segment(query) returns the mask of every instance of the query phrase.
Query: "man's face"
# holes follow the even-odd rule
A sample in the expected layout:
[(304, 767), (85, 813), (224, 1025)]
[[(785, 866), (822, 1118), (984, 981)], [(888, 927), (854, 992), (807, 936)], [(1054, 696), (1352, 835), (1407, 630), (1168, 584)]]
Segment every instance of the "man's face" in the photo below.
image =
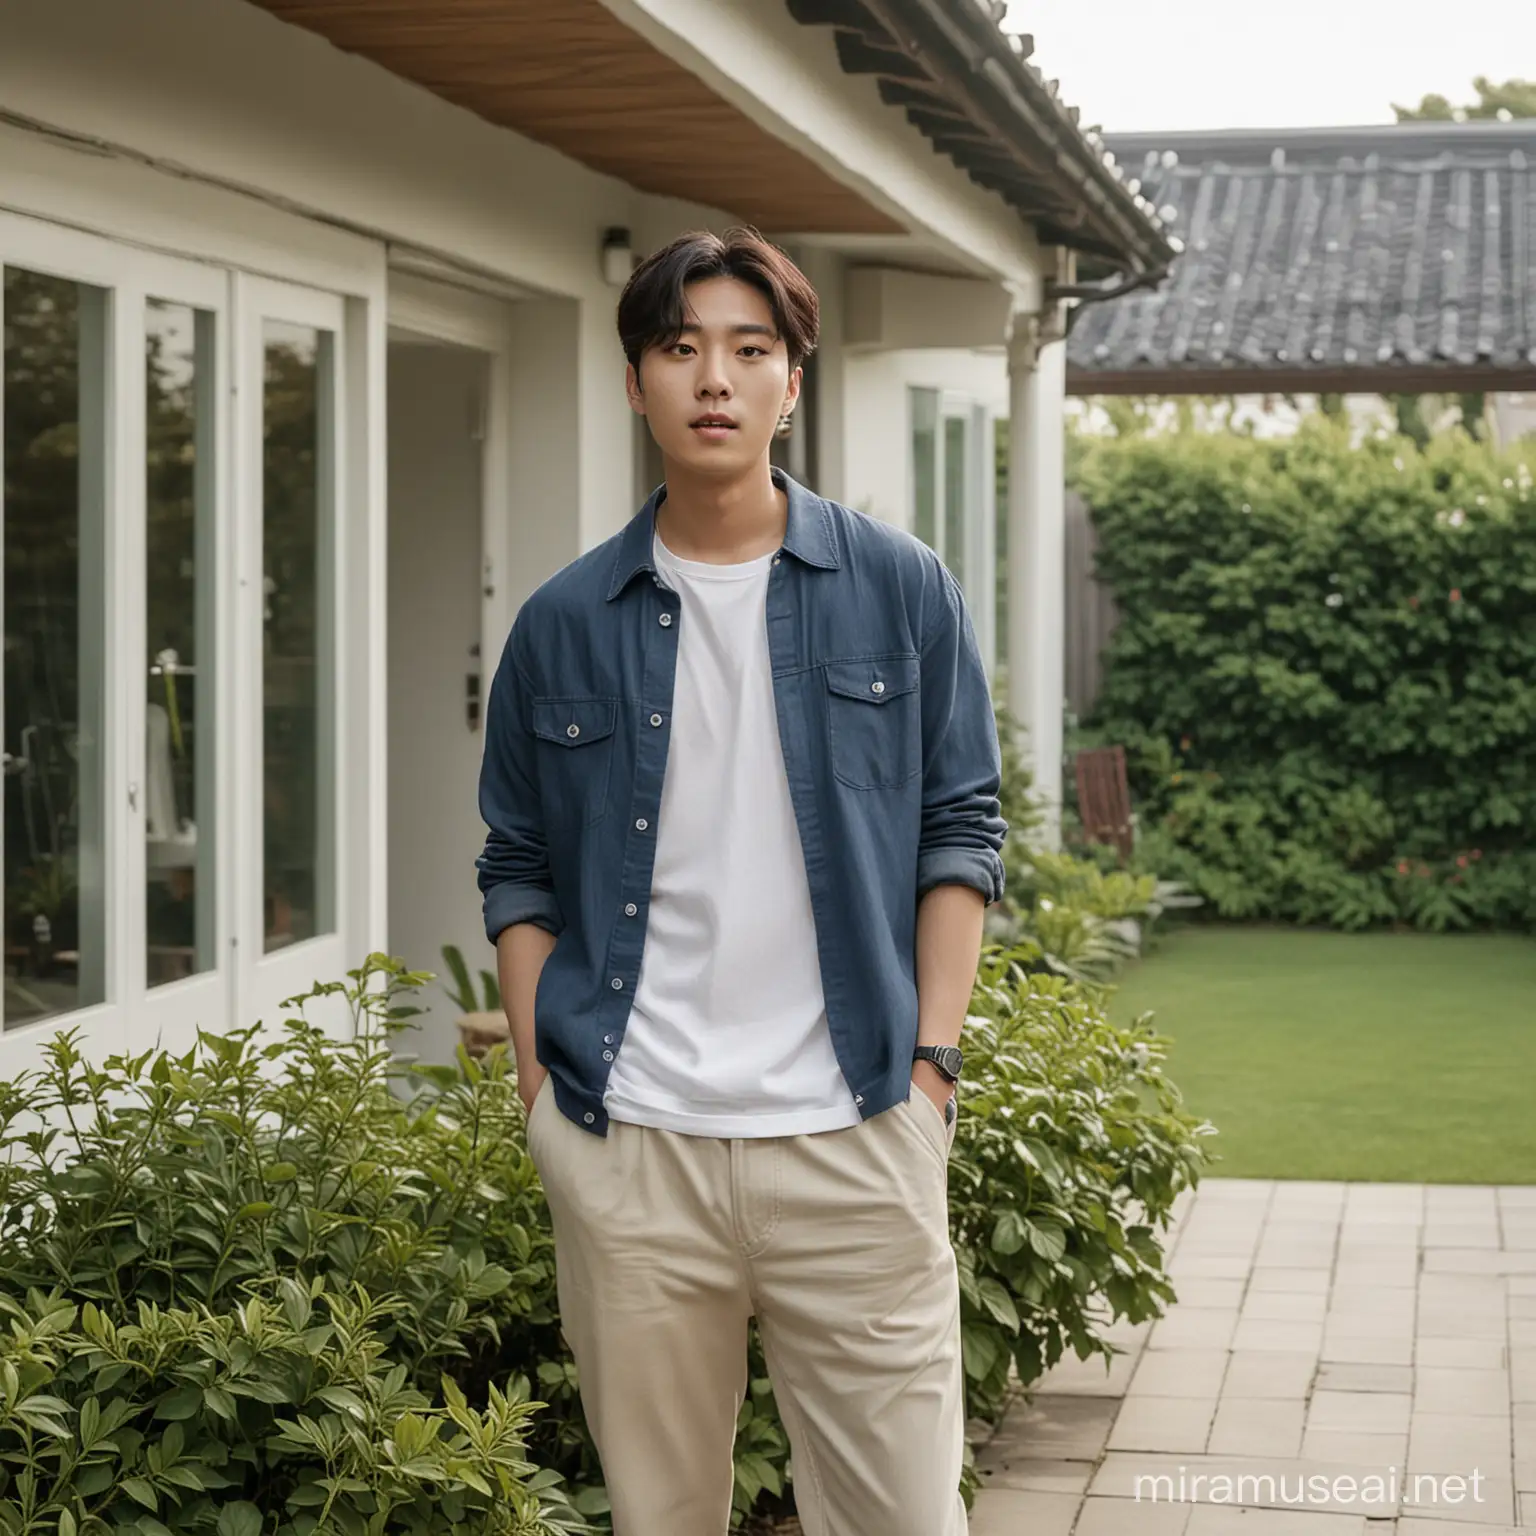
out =
[(708, 477), (730, 478), (746, 472), (764, 459), (781, 415), (798, 399), (801, 372), (790, 370), (786, 348), (777, 332), (768, 298), (751, 285), (734, 278), (716, 277), (689, 285), (685, 291), (685, 325), (679, 338), (669, 347), (652, 346), (643, 355), (638, 379), (632, 366), (626, 376), (632, 408), (644, 416), (666, 461)]

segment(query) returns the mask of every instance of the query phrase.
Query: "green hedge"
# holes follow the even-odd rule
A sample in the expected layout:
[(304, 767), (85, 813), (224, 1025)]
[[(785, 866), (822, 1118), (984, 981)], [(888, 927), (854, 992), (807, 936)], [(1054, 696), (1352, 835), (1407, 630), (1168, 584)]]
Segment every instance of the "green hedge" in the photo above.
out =
[(1080, 443), (1074, 478), (1091, 506), (1100, 541), (1098, 565), (1122, 609), (1090, 735), (1127, 745), (1140, 824), (1139, 862), (1198, 890), (1219, 915), (1359, 927), (1400, 921), (1424, 927), (1536, 927), (1536, 504), (1531, 482), (1536, 445), (1501, 453), (1454, 433), (1420, 451), (1403, 436), (1372, 436), (1353, 447), (1343, 426), (1317, 418), (1287, 441), (1190, 432)]
[[(30, 1536), (538, 1536), (607, 1526), (607, 1503), (557, 1320), (549, 1216), (525, 1143), (525, 1119), (504, 1048), (454, 1069), (405, 1070), (389, 1049), (425, 976), (375, 955), (344, 983), (316, 987), (280, 1028), (203, 1037), (191, 1051), (87, 1063), (67, 1035), (53, 1042), (43, 1071), (0, 1084), (0, 1533)], [(1146, 1024), (1111, 1026), (1096, 991), (1032, 972), (1040, 951), (1029, 946), (984, 954), (972, 1007), (951, 1180), (951, 1226), (961, 1270), (968, 1410), (985, 1419), (1001, 1411), (1012, 1364), (1026, 1383), (1066, 1351), (1107, 1354), (1105, 1324), (1156, 1315), (1171, 1297), (1158, 1238), (1176, 1195), (1198, 1179), (1211, 1127), (1188, 1114), (1163, 1072), (1164, 1042)], [(757, 1351), (736, 1453), (736, 1521), (781, 1507), (789, 1449)], [(336, 1039), (305, 1014), (349, 1006), (356, 1037)]]

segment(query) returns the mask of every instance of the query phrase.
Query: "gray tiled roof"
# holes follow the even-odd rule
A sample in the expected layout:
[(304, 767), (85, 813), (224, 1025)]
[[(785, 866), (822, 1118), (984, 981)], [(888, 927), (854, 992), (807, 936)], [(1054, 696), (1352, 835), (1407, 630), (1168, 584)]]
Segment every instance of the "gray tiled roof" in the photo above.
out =
[(1161, 288), (1085, 307), (1075, 316), (1069, 346), (1069, 388), (1080, 394), (1099, 390), (1374, 389), (1536, 385), (1536, 122), (1402, 125), (1353, 129), (1107, 136), (1107, 145), (1172, 227), (1185, 246)]

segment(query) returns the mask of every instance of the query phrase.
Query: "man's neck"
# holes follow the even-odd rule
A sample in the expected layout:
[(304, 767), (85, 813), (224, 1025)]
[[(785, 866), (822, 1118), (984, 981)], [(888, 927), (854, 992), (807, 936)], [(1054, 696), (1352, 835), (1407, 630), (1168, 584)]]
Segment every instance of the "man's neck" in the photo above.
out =
[(680, 557), (707, 563), (731, 564), (748, 561), (777, 549), (783, 540), (787, 523), (787, 496), (774, 484), (767, 461), (739, 479), (726, 481), (699, 478), (666, 464), (666, 496), (657, 511), (656, 528), (666, 548)]

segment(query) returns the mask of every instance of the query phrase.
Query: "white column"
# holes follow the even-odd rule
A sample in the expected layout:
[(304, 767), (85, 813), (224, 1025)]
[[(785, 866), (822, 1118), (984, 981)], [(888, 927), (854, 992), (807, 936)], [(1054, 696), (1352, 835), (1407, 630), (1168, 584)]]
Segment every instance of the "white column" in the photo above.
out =
[(1047, 817), (1041, 836), (1052, 847), (1060, 842), (1064, 695), (1064, 454), (1065, 342), (1056, 339), (1038, 347), (1033, 317), (1017, 315), (1009, 348), (1010, 413), (1008, 495), (1008, 631), (1006, 639), (1008, 705), (1026, 733), (1024, 746)]

